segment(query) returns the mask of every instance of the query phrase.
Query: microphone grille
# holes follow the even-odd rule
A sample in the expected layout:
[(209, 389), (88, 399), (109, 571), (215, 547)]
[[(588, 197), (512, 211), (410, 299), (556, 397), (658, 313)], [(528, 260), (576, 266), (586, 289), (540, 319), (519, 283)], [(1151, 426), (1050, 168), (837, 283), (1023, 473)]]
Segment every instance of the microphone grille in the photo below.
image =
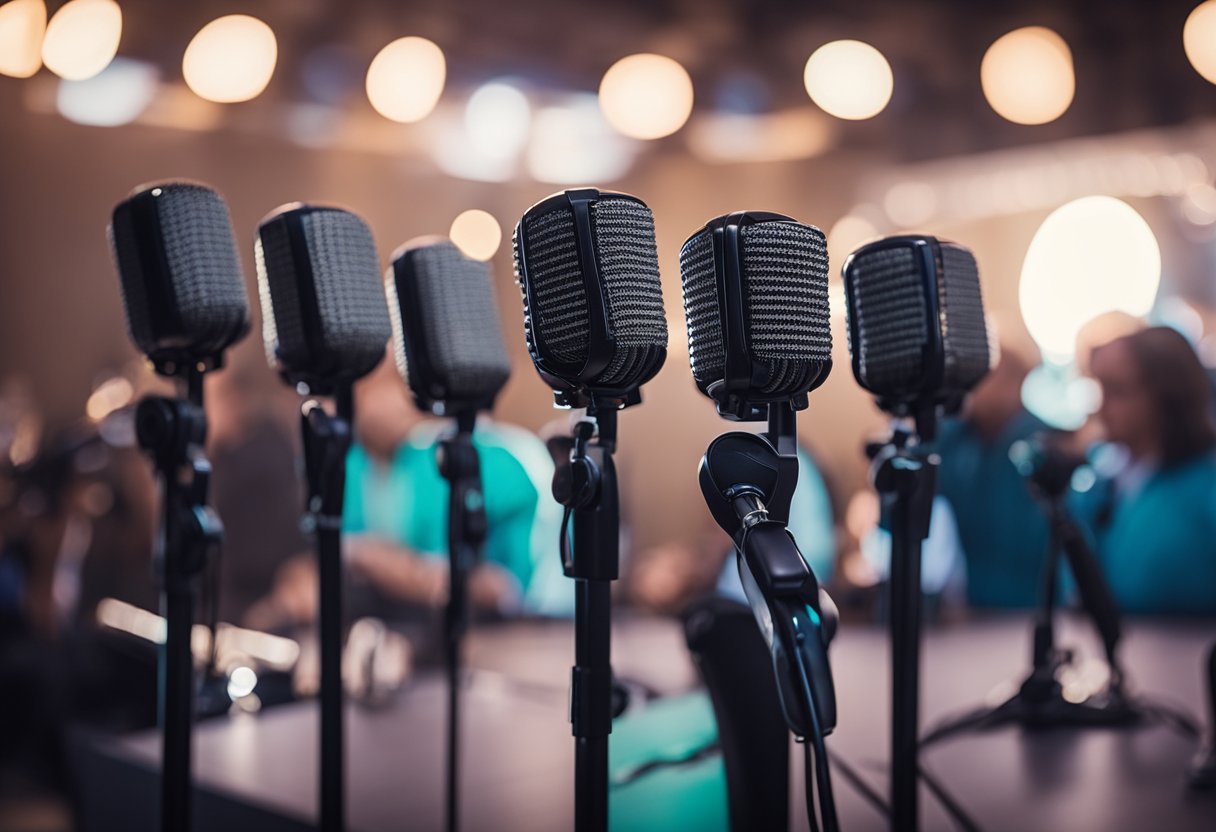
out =
[(129, 335), (140, 350), (154, 359), (196, 360), (213, 357), (246, 334), (249, 326), (248, 302), (228, 207), (218, 192), (199, 184), (176, 182), (142, 188), (115, 208), (107, 233), (119, 275)]
[(948, 389), (969, 390), (989, 371), (991, 358), (989, 339), (984, 312), (977, 263), (972, 253), (964, 247), (943, 242), (941, 246), (942, 267), (939, 271), (939, 292), (942, 321), (942, 335), (945, 358), (944, 382)]
[(315, 384), (358, 379), (380, 362), (391, 330), (375, 244), (369, 228), (357, 215), (340, 209), (299, 206), (279, 211), (266, 220), (259, 229), (258, 248), (259, 284), (264, 309), (264, 338), (271, 366), (280, 366), (289, 375)]
[[(529, 217), (521, 224), (528, 257), (528, 273), (531, 284), (534, 308), (527, 310), (529, 322), (526, 331), (529, 349), (535, 359), (539, 355), (538, 328), (546, 349), (560, 362), (573, 364), (586, 360), (588, 346), (587, 335), (589, 325), (587, 301), (579, 259), (573, 214), (567, 206)], [(518, 238), (514, 242), (516, 274), (520, 274)], [(521, 233), (517, 226), (516, 237)]]
[(725, 376), (725, 346), (720, 317), (713, 243), (711, 232), (707, 229), (698, 233), (685, 243), (680, 254), (680, 264), (684, 309), (688, 336), (690, 363), (694, 379), (705, 385)]
[[(753, 391), (767, 397), (798, 395), (812, 388), (823, 376), (822, 367), (831, 357), (831, 337), (827, 287), (828, 264), (825, 237), (817, 228), (788, 220), (744, 223), (740, 228), (742, 278), (745, 288), (744, 324), (751, 360), (767, 369), (765, 379)], [(681, 278), (693, 376), (702, 388), (725, 377), (726, 346), (721, 324), (721, 304), (712, 228), (706, 228), (689, 239), (681, 250)]]
[(962, 246), (930, 237), (917, 236), (892, 238), (867, 245), (850, 256), (844, 271), (848, 304), (850, 347), (858, 380), (871, 391), (895, 404), (926, 398), (944, 402), (974, 386), (988, 372), (990, 356), (977, 264), (972, 253)]
[[(856, 319), (849, 326), (850, 349), (856, 357), (862, 383), (871, 390), (878, 392), (902, 388), (925, 374), (930, 341), (928, 314), (921, 273), (917, 261), (919, 254), (911, 246), (859, 251), (850, 261), (847, 270), (848, 312)], [(859, 334), (854, 344), (853, 331)]]
[[(395, 260), (386, 280), (394, 332), (394, 350), (398, 368), (417, 396), (428, 401), (485, 402), (492, 399), (508, 380), (510, 368), (494, 297), (491, 275), (488, 264), (465, 257), (456, 246), (447, 240), (405, 249)], [(411, 345), (423, 354), (410, 356)]]
[[(659, 370), (666, 355), (667, 334), (652, 213), (647, 206), (629, 197), (603, 195), (592, 202), (590, 208), (595, 263), (603, 290), (609, 334), (613, 341), (613, 353), (607, 366), (589, 384), (611, 388), (625, 388), (642, 384)], [(522, 276), (520, 257), (521, 242), (527, 254), (527, 279), (531, 287), (532, 305), (529, 309), (527, 290), (523, 291), (525, 308), (525, 333), (533, 360), (578, 366), (588, 359), (590, 322), (587, 291), (580, 259), (573, 211), (567, 203), (559, 203), (551, 210), (524, 216), (513, 237), (516, 274)]]
[(668, 335), (660, 281), (653, 215), (648, 207), (632, 199), (607, 197), (597, 200), (591, 207), (598, 268), (605, 291), (609, 324), (615, 339), (616, 348), (612, 360), (596, 382), (614, 387), (639, 384), (653, 376), (662, 364), (662, 356), (656, 357), (655, 348), (666, 349)]
[(793, 222), (766, 222), (742, 227), (740, 231), (748, 299), (749, 335), (753, 357), (769, 365), (771, 373), (769, 380), (761, 389), (762, 393), (801, 393), (820, 376), (820, 364), (831, 360), (831, 336), (828, 300), (828, 262), (825, 236), (818, 228)]

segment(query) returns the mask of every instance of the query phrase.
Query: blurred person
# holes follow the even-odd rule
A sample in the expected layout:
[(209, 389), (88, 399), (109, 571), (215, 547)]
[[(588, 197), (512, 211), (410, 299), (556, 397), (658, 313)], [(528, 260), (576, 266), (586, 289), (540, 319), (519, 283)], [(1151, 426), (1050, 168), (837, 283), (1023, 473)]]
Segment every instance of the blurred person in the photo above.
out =
[(276, 573), (290, 558), (311, 552), (311, 542), (300, 528), (305, 496), (297, 474), (297, 439), (299, 432), (299, 396), (266, 373), (264, 361), (259, 353), (248, 358), (238, 357), (224, 370), (207, 378), (208, 452), (212, 466), (211, 503), (224, 524), (223, 546), (212, 569), (218, 569), (219, 619), (239, 622), (253, 604), (273, 587)]
[(938, 494), (950, 504), (966, 568), (966, 595), (969, 604), (977, 607), (1024, 608), (1038, 605), (1048, 542), (1048, 522), (1008, 455), (1012, 445), (1048, 427), (1024, 408), (1021, 398), (1022, 385), (1035, 363), (1012, 345), (1002, 343), (997, 364), (971, 393), (960, 416), (942, 421), (936, 446), (941, 459), (938, 475)]
[[(436, 445), (449, 428), (448, 420), (430, 420), (414, 406), (390, 359), (356, 387), (355, 422), (356, 441), (347, 459), (344, 535), (345, 558), (354, 581), (364, 581), (388, 600), (415, 610), (441, 607), (446, 601), (449, 574), (447, 528), (448, 485), (437, 470)], [(469, 597), (473, 608), (492, 615), (534, 614), (567, 616), (573, 610), (573, 585), (562, 576), (558, 547), (562, 510), (549, 494), (553, 466), (543, 443), (528, 431), (481, 417), (473, 437), (480, 459), (488, 531), (481, 561), (469, 578)], [(268, 626), (276, 620), (308, 621), (316, 615), (316, 569), (311, 555), (284, 564), (271, 594), (250, 611), (251, 626)]]
[[(705, 511), (702, 525), (694, 539), (667, 543), (640, 554), (628, 577), (628, 589), (633, 600), (645, 608), (656, 612), (679, 613), (691, 599), (712, 590), (727, 597), (746, 602), (731, 541)], [(801, 445), (798, 450), (799, 473), (791, 506), (788, 527), (809, 567), (821, 584), (827, 586), (834, 576), (837, 544), (834, 508), (828, 484), (811, 454)]]
[(1153, 327), (1116, 339), (1091, 351), (1089, 366), (1103, 396), (1097, 416), (1110, 445), (1094, 453), (1098, 482), (1076, 498), (1079, 516), (1092, 533), (1097, 552), (1121, 609), (1135, 613), (1216, 614), (1216, 430), (1212, 422), (1212, 388), (1193, 348), (1179, 332), (1165, 327)]

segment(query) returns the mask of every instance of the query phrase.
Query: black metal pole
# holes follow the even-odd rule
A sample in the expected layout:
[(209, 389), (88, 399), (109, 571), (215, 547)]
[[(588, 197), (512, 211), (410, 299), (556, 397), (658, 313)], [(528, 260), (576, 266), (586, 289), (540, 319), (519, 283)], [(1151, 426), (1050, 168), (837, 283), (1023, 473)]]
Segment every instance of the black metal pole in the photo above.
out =
[(439, 449), (439, 470), (449, 485), (448, 526), (449, 558), (449, 592), (444, 618), (445, 664), (447, 673), (448, 699), (446, 782), (446, 827), (449, 832), (457, 832), (459, 825), (460, 719), (462, 644), (468, 625), (468, 576), (478, 559), (480, 547), (486, 535), (484, 507), (479, 461), (473, 441), (476, 411), (471, 409), (456, 413), (454, 434), (441, 441)]
[[(166, 832), (187, 832), (191, 827), (191, 738), (194, 707), (194, 672), (191, 646), (195, 601), (191, 575), (183, 573), (174, 561), (181, 555), (167, 550), (164, 554), (165, 584), (162, 596), (162, 610), (166, 623), (166, 637), (160, 652), (159, 680), (163, 745), (161, 807), (162, 830)], [(178, 531), (174, 516), (180, 510), (177, 497), (178, 488), (170, 477), (164, 481), (165, 542), (174, 540)]]
[(316, 401), (306, 402), (301, 409), (309, 493), (307, 509), (316, 538), (318, 573), (318, 633), (320, 652), (320, 734), (319, 803), (320, 828), (326, 832), (340, 832), (345, 829), (345, 792), (344, 695), (341, 669), (344, 631), (343, 610), (343, 572), (341, 526), (345, 483), (345, 459), (350, 441), (350, 426), (353, 415), (352, 391), (348, 384), (335, 390), (335, 415), (330, 417)]
[(343, 694), (341, 672), (342, 640), (342, 579), (341, 542), (339, 530), (317, 530), (319, 595), (320, 682), (320, 827), (327, 832), (339, 832), (345, 827), (345, 812)]
[(612, 718), (611, 622), (611, 583), (619, 573), (619, 509), (616, 476), (612, 457), (616, 440), (617, 414), (615, 402), (603, 406), (593, 401), (587, 415), (595, 420), (596, 442), (590, 445), (594, 427), (587, 420), (576, 425), (574, 446), (569, 466), (558, 470), (554, 482), (554, 495), (573, 512), (573, 532), (570, 556), (563, 556), (565, 575), (575, 580), (575, 662), (571, 676), (570, 716), (576, 744), (575, 763), (575, 832), (606, 832), (608, 826), (609, 746)]
[(579, 832), (606, 832), (608, 825), (609, 741), (611, 722), (611, 694), (612, 672), (610, 664), (610, 581), (576, 579), (576, 623), (575, 677), (582, 683), (575, 687), (581, 695), (575, 706), (584, 708), (584, 725), (576, 729), (575, 790), (575, 829)]
[(921, 595), (921, 541), (909, 533), (908, 505), (902, 498), (894, 500), (891, 534), (890, 600), (890, 625), (892, 660), (891, 769), (890, 775), (892, 826), (898, 832), (912, 832), (918, 828), (918, 720)]

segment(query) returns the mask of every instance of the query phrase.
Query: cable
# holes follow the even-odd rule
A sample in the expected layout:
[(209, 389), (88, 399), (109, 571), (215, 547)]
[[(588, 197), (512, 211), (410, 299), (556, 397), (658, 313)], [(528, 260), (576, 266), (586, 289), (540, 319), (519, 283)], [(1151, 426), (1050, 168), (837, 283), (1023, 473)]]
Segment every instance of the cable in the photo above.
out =
[[(808, 819), (812, 832), (817, 832), (815, 805), (813, 784), (817, 784), (819, 791), (819, 814), (823, 824), (823, 832), (840, 832), (831, 780), (829, 761), (804, 657), (801, 651), (795, 651), (795, 664), (798, 669), (799, 679), (811, 721), (811, 736), (804, 739), (805, 769), (804, 773)], [(813, 766), (814, 780), (811, 775)]]

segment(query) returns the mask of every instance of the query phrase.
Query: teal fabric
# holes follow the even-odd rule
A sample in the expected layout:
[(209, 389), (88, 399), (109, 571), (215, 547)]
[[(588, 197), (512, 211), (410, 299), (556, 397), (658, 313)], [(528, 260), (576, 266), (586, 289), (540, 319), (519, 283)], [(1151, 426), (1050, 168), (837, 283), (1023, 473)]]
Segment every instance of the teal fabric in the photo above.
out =
[(939, 494), (947, 499), (952, 507), (966, 563), (968, 603), (978, 607), (1021, 608), (1036, 606), (1039, 600), (1042, 574), (1048, 541), (1048, 525), (1042, 511), (1031, 496), (1023, 477), (1019, 474), (1008, 457), (1012, 444), (1048, 427), (1025, 410), (1008, 424), (995, 442), (985, 442), (961, 419), (946, 420), (941, 426), (935, 447), (941, 458), (938, 479)]
[(1112, 479), (1101, 479), (1085, 493), (1072, 495), (1078, 516), (1089, 530), (1119, 606), (1130, 613), (1216, 615), (1216, 454), (1207, 454), (1189, 462), (1150, 474), (1138, 491), (1121, 499), (1115, 497)]
[[(825, 585), (831, 581), (834, 570), (836, 549), (835, 525), (830, 495), (823, 477), (811, 456), (801, 446), (798, 450), (799, 474), (791, 506), (788, 527), (809, 567), (819, 582)], [(746, 603), (735, 557), (727, 558), (719, 577), (718, 592)]]
[[(519, 428), (486, 421), (479, 423), (473, 434), (481, 465), (488, 529), (484, 550), (485, 559), (506, 569), (519, 583), (528, 612), (568, 616), (573, 610), (573, 584), (562, 576), (557, 548), (560, 532), (560, 508), (548, 494), (554, 466), (542, 442), (533, 435)], [(430, 557), (447, 558), (447, 484), (438, 471), (435, 448), (445, 426), (428, 421), (413, 431), (387, 466), (378, 465), (361, 446), (355, 445), (348, 455), (344, 531), (373, 534)]]
[(692, 763), (655, 769), (626, 784), (616, 785), (617, 780), (645, 762), (683, 758), (715, 741), (718, 734), (712, 706), (706, 694), (700, 692), (653, 701), (635, 715), (627, 715), (615, 721), (610, 739), (610, 769), (614, 785), (610, 793), (609, 811), (610, 829), (616, 832), (665, 832), (671, 830), (696, 830), (700, 832), (729, 832), (726, 778), (721, 754), (716, 754)]

